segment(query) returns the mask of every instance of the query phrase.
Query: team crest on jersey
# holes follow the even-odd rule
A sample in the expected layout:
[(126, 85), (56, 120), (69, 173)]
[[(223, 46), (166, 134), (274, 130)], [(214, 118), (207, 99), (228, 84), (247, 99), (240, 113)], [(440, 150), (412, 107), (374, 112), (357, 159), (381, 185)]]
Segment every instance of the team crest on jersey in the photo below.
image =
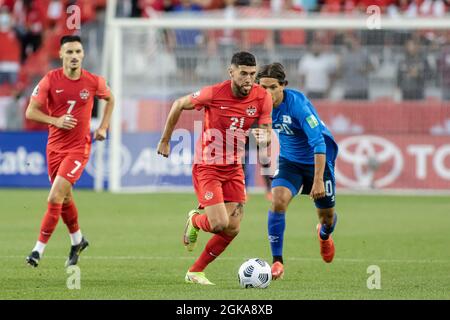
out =
[(283, 120), (283, 123), (290, 124), (292, 123), (292, 120), (290, 116), (288, 115), (284, 115), (282, 116)]
[(211, 200), (214, 196), (213, 192), (207, 191), (204, 196), (205, 200)]
[(192, 98), (196, 98), (200, 95), (200, 91), (197, 91), (192, 94)]
[(88, 90), (86, 89), (84, 89), (80, 91), (80, 98), (83, 100), (87, 100), (89, 98), (89, 94), (90, 95)]
[(250, 116), (254, 116), (256, 114), (257, 110), (255, 106), (252, 105), (248, 107), (247, 110), (247, 114)]

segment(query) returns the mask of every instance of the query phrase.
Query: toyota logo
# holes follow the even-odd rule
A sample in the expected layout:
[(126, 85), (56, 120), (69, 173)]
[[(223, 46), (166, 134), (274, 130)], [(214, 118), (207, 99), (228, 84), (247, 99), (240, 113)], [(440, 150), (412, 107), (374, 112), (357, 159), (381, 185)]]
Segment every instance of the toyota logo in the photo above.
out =
[(355, 136), (344, 139), (339, 142), (339, 160), (338, 165), (341, 171), (336, 168), (336, 178), (337, 182), (347, 187), (382, 188), (392, 183), (400, 175), (403, 168), (403, 158), (401, 152), (398, 147), (388, 140), (378, 136), (364, 135), (360, 136)]

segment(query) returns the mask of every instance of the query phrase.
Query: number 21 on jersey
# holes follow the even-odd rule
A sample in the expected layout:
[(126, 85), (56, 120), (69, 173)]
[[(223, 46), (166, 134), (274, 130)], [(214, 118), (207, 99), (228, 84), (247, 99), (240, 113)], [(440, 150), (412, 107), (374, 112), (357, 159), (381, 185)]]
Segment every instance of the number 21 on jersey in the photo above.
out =
[(230, 118), (232, 122), (229, 128), (229, 129), (235, 131), (233, 130), (241, 129), (243, 128), (245, 120), (245, 117), (237, 118), (239, 117), (232, 117)]

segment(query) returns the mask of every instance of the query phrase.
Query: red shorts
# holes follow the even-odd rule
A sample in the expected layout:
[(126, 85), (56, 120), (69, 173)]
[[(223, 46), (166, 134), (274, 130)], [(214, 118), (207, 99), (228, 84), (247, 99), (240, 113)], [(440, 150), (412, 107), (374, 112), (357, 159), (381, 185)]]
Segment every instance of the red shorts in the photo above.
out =
[(193, 182), (194, 187), (199, 203), (199, 208), (203, 208), (225, 202), (232, 202), (245, 203), (246, 199), (245, 178), (244, 173), (240, 164), (234, 165), (220, 166), (210, 165), (194, 164), (192, 172)]
[(78, 181), (88, 161), (89, 156), (83, 153), (60, 153), (51, 151), (47, 152), (48, 170), (49, 179), (52, 184), (57, 176), (61, 176), (67, 180), (73, 185)]

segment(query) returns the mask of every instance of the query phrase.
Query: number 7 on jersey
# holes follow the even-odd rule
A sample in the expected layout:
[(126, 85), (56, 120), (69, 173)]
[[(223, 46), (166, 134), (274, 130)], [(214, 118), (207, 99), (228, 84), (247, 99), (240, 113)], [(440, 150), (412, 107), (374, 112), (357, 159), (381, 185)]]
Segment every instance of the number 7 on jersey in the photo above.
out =
[(72, 111), (75, 106), (76, 102), (75, 100), (68, 100), (67, 102), (69, 105), (69, 107), (67, 111), (67, 114), (71, 114)]

